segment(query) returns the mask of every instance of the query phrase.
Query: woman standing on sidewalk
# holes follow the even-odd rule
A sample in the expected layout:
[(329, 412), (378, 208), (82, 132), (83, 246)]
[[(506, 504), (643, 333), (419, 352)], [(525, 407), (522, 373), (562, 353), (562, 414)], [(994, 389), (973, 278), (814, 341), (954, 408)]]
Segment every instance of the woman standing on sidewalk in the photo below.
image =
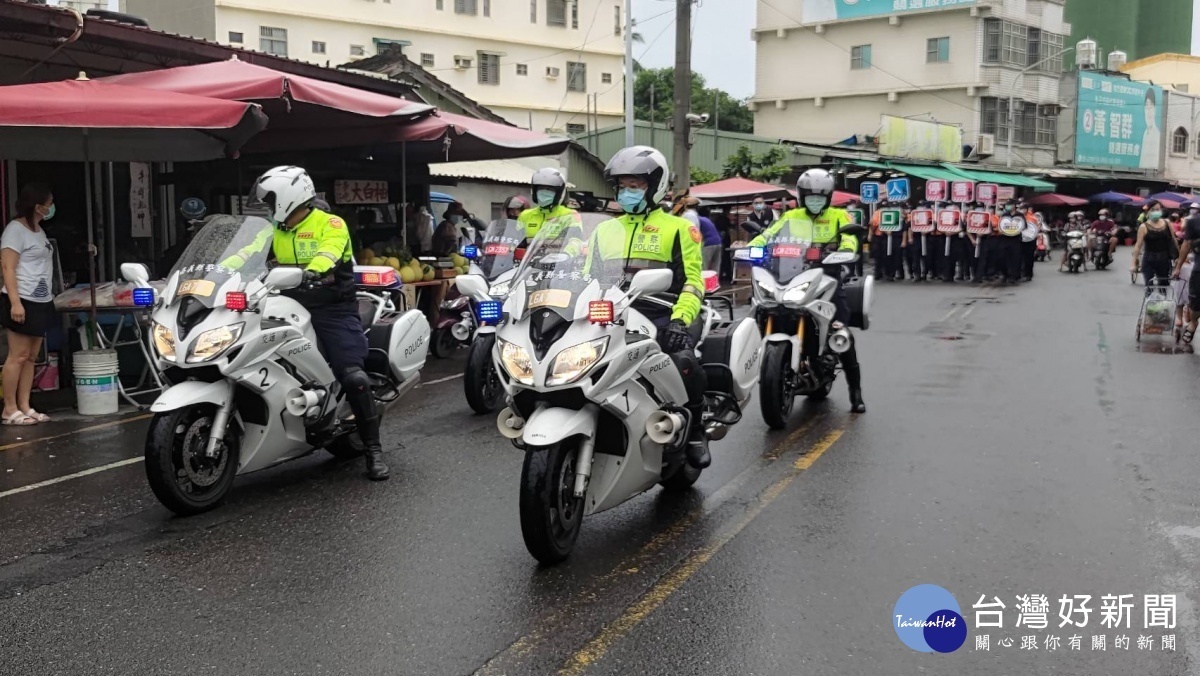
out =
[(48, 186), (41, 184), (28, 184), (20, 191), (15, 207), (17, 217), (6, 226), (0, 239), (0, 262), (3, 274), (3, 294), (0, 298), (0, 323), (7, 329), (8, 355), (2, 370), (4, 402), (2, 421), (4, 425), (28, 425), (48, 421), (49, 417), (32, 409), (29, 399), (33, 381), (35, 361), (47, 329), (55, 317), (51, 287), (53, 251), (41, 224), (55, 214), (53, 196)]

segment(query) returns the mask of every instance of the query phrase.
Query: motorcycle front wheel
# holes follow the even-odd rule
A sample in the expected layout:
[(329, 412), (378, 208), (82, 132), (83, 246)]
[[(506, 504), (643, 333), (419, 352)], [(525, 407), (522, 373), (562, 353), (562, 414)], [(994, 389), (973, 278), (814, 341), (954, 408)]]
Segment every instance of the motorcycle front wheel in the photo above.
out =
[(449, 358), (452, 353), (458, 344), (458, 340), (452, 334), (451, 327), (447, 326), (435, 330), (431, 343), (431, 350), (435, 357), (443, 359)]
[(540, 448), (531, 448), (526, 453), (522, 469), (519, 503), (520, 522), (523, 539), (529, 553), (542, 564), (549, 565), (560, 563), (569, 557), (580, 532), (583, 518), (584, 500), (573, 496), (576, 461), (578, 454), (578, 441), (571, 440)]
[(793, 407), (794, 395), (791, 385), (792, 376), (789, 359), (790, 344), (779, 342), (766, 345), (760, 381), (760, 404), (763, 418), (771, 429), (785, 429)]
[(145, 449), (145, 469), (151, 489), (162, 504), (178, 515), (185, 516), (200, 514), (219, 506), (230, 490), (239, 465), (240, 437), (232, 425), (227, 428), (224, 443), (219, 444), (216, 458), (208, 458), (205, 451), (216, 409), (214, 405), (204, 405), (157, 414), (151, 422)]
[(472, 342), (469, 353), (464, 378), (464, 390), (468, 404), (478, 414), (494, 413), (498, 408), (504, 393), (491, 355), (495, 340), (494, 335), (486, 335)]

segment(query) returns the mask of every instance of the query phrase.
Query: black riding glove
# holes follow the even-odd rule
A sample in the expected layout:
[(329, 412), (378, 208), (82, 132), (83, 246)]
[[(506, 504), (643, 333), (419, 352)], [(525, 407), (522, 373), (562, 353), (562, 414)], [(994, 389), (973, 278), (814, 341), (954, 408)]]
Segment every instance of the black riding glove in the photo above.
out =
[(667, 330), (664, 343), (667, 352), (672, 353), (687, 350), (693, 348), (693, 343), (692, 338), (688, 331), (687, 326), (682, 320), (672, 320)]
[(303, 275), (303, 279), (301, 284), (301, 288), (310, 290), (321, 285), (324, 275), (306, 269)]

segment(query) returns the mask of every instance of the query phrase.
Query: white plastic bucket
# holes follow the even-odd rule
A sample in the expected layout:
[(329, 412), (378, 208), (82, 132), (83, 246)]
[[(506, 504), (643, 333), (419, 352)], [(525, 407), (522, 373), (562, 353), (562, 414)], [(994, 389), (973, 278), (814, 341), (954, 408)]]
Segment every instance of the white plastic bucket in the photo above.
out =
[(104, 415), (113, 414), (118, 411), (118, 380), (119, 364), (116, 350), (110, 349), (100, 349), (75, 352), (73, 356), (73, 370), (77, 395), (77, 407), (80, 415)]

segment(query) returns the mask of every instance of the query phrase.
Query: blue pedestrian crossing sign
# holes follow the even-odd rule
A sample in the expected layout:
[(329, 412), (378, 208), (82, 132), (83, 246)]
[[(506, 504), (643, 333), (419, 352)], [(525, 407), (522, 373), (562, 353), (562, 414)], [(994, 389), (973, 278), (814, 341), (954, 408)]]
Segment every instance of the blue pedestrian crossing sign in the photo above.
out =
[(887, 191), (887, 201), (897, 203), (907, 201), (910, 196), (910, 186), (908, 178), (894, 178), (887, 181), (886, 187)]
[(860, 199), (863, 204), (875, 204), (879, 202), (882, 185), (874, 182), (863, 182), (860, 186)]

